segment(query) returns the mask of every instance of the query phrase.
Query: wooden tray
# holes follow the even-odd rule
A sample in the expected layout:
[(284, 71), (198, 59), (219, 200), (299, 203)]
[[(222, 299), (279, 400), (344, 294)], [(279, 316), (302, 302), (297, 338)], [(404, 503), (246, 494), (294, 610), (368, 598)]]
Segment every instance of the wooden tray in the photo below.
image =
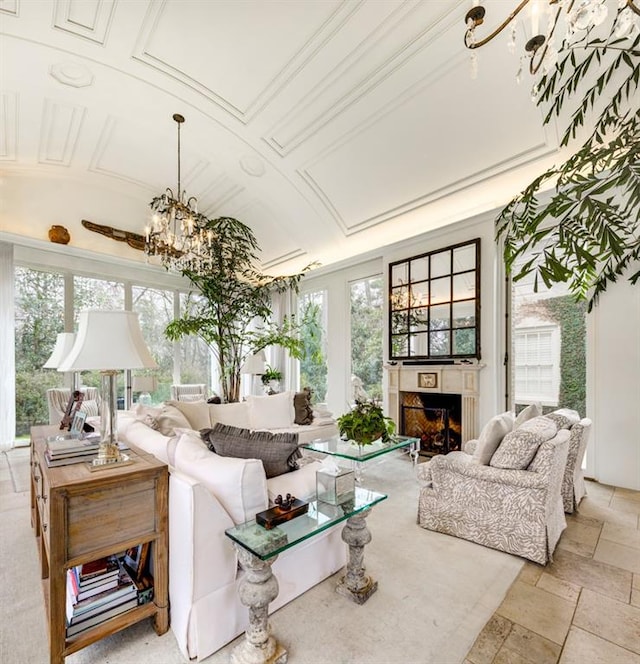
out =
[(266, 529), (271, 529), (279, 524), (283, 523), (303, 514), (307, 513), (309, 505), (308, 503), (298, 499), (294, 499), (291, 508), (286, 510), (280, 507), (276, 506), (270, 509), (256, 514), (256, 522)]

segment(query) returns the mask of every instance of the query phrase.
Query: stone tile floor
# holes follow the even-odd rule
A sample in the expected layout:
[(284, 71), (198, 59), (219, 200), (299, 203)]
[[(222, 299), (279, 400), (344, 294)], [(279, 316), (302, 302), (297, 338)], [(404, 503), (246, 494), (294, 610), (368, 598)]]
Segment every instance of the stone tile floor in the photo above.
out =
[(587, 482), (587, 495), (581, 503), (578, 512), (567, 516), (567, 526), (555, 550), (553, 563), (543, 566), (527, 562), (503, 601), (476, 640), (466, 659), (466, 664), (640, 664), (640, 492)]

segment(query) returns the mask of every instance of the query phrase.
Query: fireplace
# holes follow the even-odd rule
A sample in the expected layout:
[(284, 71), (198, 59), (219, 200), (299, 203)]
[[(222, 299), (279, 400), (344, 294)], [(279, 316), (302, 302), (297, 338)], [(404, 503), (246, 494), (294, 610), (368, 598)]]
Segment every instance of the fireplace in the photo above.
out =
[[(421, 438), (426, 435), (424, 454), (445, 453), (442, 428), (448, 433), (448, 450), (460, 449), (469, 439), (477, 438), (479, 431), (479, 373), (485, 365), (478, 363), (465, 363), (445, 365), (422, 365), (411, 363), (385, 364), (384, 398), (387, 413), (396, 422), (399, 432)], [(444, 425), (444, 419), (448, 419), (448, 426)]]
[(400, 433), (409, 436), (420, 439), (420, 454), (430, 456), (437, 454), (446, 454), (451, 451), (460, 450), (462, 441), (461, 410), (461, 395), (450, 394), (415, 392), (403, 392), (400, 396)]

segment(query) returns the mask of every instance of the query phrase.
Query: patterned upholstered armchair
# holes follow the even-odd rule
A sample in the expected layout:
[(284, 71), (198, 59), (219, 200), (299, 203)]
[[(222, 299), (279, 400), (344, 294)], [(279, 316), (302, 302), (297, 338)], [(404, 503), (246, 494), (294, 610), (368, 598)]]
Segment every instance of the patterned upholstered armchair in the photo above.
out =
[[(71, 390), (68, 388), (52, 388), (47, 390), (46, 394), (49, 413), (49, 424), (59, 424), (63, 418), (71, 395)], [(80, 389), (84, 395), (81, 410), (85, 411), (89, 417), (100, 415), (100, 400), (98, 388), (92, 387), (82, 387)]]
[(195, 401), (206, 400), (206, 384), (184, 384), (182, 385), (171, 385), (171, 399), (175, 401)]
[(436, 456), (418, 467), (418, 477), (423, 485), (420, 490), (418, 510), (418, 524), (425, 528), (470, 540), (486, 546), (524, 557), (540, 564), (550, 561), (557, 542), (566, 525), (561, 490), (567, 459), (570, 433), (567, 429), (558, 429), (547, 417), (532, 419), (530, 424), (506, 435), (500, 445), (507, 441), (532, 440), (536, 429), (536, 420), (544, 420), (545, 434), (542, 441), (535, 445), (532, 459), (511, 464), (509, 453), (498, 455), (498, 449), (492, 457), (491, 465), (483, 465), (473, 456), (464, 452), (457, 452)]
[(570, 432), (568, 457), (563, 480), (562, 492), (565, 513), (573, 513), (586, 493), (582, 464), (593, 422), (588, 418), (584, 418), (570, 427)]

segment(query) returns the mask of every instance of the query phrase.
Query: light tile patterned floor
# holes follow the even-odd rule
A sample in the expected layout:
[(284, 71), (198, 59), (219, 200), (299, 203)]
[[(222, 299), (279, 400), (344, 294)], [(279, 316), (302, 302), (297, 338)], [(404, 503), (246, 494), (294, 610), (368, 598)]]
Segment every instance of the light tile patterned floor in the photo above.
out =
[(588, 493), (576, 514), (567, 516), (567, 525), (554, 555), (554, 562), (544, 567), (533, 563), (527, 563), (500, 606), (481, 633), (467, 656), (466, 664), (607, 664), (640, 664), (640, 492), (587, 482)]

